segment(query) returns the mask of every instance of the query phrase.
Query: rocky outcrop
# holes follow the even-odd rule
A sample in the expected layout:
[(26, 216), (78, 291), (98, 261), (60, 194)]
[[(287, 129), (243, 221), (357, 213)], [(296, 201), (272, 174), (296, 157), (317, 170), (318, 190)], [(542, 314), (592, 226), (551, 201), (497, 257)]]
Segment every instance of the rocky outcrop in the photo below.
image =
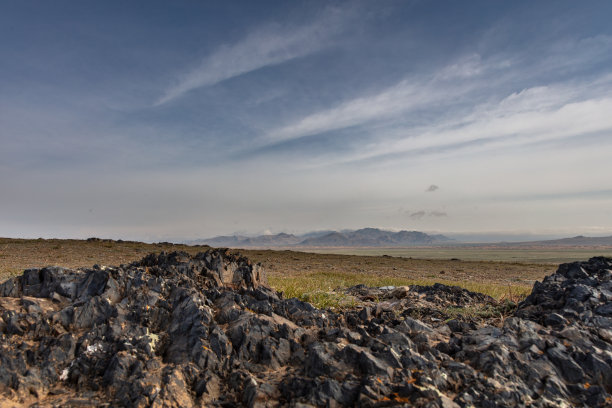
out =
[(382, 288), (353, 287), (348, 291), (365, 302), (365, 306), (341, 312), (323, 311), (296, 299), (285, 299), (267, 286), (262, 267), (223, 251), (213, 250), (191, 257), (183, 253), (151, 255), (131, 265), (74, 270), (52, 267), (28, 270), (0, 286), (0, 397), (4, 405), (182, 407), (205, 406), (294, 407), (327, 406), (517, 407), (602, 406), (612, 405), (612, 260), (596, 257), (587, 262), (562, 265), (557, 273), (536, 284), (532, 293), (517, 309), (515, 315), (494, 326), (464, 318), (428, 317), (425, 312), (438, 306), (460, 310), (474, 304), (495, 304), (493, 298), (449, 286)]

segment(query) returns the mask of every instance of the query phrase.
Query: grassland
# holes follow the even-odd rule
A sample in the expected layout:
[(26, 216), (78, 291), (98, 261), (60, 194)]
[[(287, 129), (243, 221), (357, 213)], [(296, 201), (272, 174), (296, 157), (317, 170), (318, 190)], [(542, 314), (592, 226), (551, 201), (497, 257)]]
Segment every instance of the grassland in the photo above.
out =
[[(610, 251), (576, 249), (571, 251), (557, 250), (526, 250), (523, 258), (518, 250), (480, 249), (374, 249), (360, 248), (358, 249), (330, 250), (317, 249), (317, 253), (286, 250), (236, 250), (256, 262), (261, 262), (266, 269), (271, 286), (291, 297), (295, 296), (312, 302), (318, 306), (340, 305), (352, 301), (343, 296), (340, 289), (359, 284), (374, 286), (427, 284), (440, 283), (461, 286), (470, 290), (484, 293), (499, 299), (519, 299), (529, 293), (534, 282), (555, 271), (559, 262), (584, 259), (596, 255), (611, 255)], [(192, 254), (203, 251), (208, 248), (165, 243), (151, 244), (136, 242), (64, 240), (32, 240), (0, 238), (0, 281), (20, 273), (26, 268), (59, 265), (72, 268), (89, 267), (94, 264), (107, 265), (117, 265), (134, 261), (151, 252), (182, 250)]]
[(586, 260), (594, 256), (612, 256), (612, 248), (563, 248), (559, 247), (552, 249), (507, 247), (509, 248), (476, 246), (458, 246), (456, 247), (428, 248), (309, 248), (304, 250), (308, 252), (327, 254), (361, 255), (366, 256), (381, 256), (386, 255), (398, 257), (408, 257), (426, 259), (447, 259), (458, 258), (462, 260), (475, 261), (516, 262), (523, 263), (549, 263), (556, 264), (581, 260)]

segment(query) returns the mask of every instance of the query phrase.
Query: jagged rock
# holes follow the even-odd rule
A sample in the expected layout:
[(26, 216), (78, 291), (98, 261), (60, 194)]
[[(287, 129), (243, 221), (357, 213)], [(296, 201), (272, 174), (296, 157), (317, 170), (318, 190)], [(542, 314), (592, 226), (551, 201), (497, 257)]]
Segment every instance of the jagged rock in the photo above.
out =
[(398, 327), (399, 330), (407, 334), (411, 335), (415, 335), (423, 333), (431, 333), (433, 330), (427, 325), (417, 320), (407, 317), (403, 321)]
[(612, 261), (604, 257), (560, 266), (558, 272), (535, 284), (531, 295), (519, 305), (514, 316), (494, 326), (460, 316), (449, 320), (443, 309), (471, 306), (498, 307), (496, 301), (484, 295), (445, 285), (371, 288), (361, 285), (346, 290), (364, 305), (356, 309), (339, 312), (318, 309), (297, 299), (285, 299), (267, 286), (263, 268), (224, 250), (212, 250), (192, 257), (182, 252), (152, 254), (130, 265), (74, 270), (52, 267), (26, 270), (22, 275), (0, 284), (0, 401), (1, 405), (178, 407), (203, 406), (294, 407), (403, 406), (432, 407), (483, 406), (609, 406), (612, 402)]

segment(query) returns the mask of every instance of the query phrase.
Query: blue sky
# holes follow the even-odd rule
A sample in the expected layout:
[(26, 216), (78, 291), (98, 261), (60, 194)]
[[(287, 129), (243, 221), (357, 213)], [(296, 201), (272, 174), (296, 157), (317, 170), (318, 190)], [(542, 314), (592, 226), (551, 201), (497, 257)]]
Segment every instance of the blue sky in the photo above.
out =
[(371, 226), (448, 233), (555, 236), (612, 234), (612, 25), (608, 24), (612, 9), (610, 2), (540, 1), (397, 1), (221, 2), (19, 1), (0, 4), (0, 228), (0, 236), (84, 237), (95, 236), (143, 240), (184, 239), (232, 233), (294, 232)]

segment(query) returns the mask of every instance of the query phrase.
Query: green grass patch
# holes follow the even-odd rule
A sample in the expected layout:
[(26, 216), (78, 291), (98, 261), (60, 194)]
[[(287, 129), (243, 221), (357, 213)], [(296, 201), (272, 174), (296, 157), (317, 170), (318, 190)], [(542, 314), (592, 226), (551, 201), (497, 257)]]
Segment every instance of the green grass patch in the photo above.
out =
[(346, 307), (351, 305), (352, 297), (343, 294), (338, 291), (358, 284), (377, 287), (388, 286), (420, 285), (425, 286), (437, 283), (454, 286), (459, 286), (468, 290), (485, 294), (499, 300), (506, 300), (517, 301), (522, 299), (531, 292), (531, 286), (519, 285), (498, 285), (490, 283), (486, 283), (425, 278), (421, 279), (407, 279), (346, 272), (334, 272), (322, 271), (309, 273), (302, 276), (296, 276), (284, 277), (276, 276), (268, 278), (270, 285), (276, 290), (284, 292), (285, 296), (289, 298), (294, 297), (307, 301), (320, 308), (333, 307)]

